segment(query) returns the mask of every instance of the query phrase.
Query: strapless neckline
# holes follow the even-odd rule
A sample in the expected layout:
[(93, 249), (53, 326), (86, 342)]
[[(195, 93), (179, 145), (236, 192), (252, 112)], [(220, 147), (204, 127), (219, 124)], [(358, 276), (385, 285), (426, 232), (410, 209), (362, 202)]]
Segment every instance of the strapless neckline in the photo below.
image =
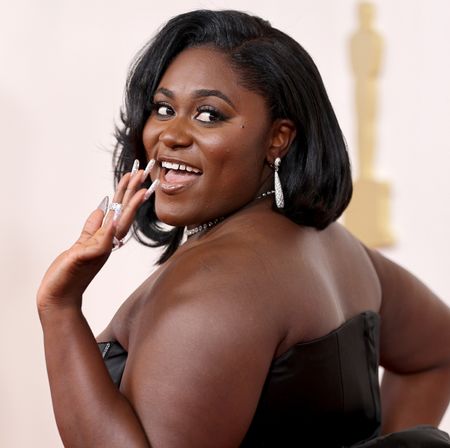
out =
[(282, 362), (284, 358), (289, 356), (291, 352), (301, 349), (301, 347), (311, 345), (328, 339), (333, 337), (347, 326), (354, 325), (356, 321), (363, 320), (367, 317), (371, 316), (375, 319), (379, 320), (380, 317), (378, 313), (372, 310), (365, 310), (349, 318), (336, 328), (321, 336), (308, 340), (295, 343), (289, 347), (286, 351), (274, 358), (272, 362), (272, 366), (278, 362)]
[[(295, 344), (272, 361), (251, 423), (241, 444), (241, 448), (316, 446), (324, 446), (328, 448), (356, 447), (361, 448), (378, 447), (394, 448), (399, 446), (412, 447), (450, 447), (447, 435), (433, 428), (422, 427), (386, 436), (380, 436), (381, 412), (378, 377), (379, 355), (379, 332), (380, 316), (375, 311), (364, 311), (352, 317), (335, 329), (320, 337)], [(119, 387), (126, 364), (127, 353), (116, 340), (98, 344), (104, 361), (115, 384)], [(415, 444), (419, 440), (424, 442)]]

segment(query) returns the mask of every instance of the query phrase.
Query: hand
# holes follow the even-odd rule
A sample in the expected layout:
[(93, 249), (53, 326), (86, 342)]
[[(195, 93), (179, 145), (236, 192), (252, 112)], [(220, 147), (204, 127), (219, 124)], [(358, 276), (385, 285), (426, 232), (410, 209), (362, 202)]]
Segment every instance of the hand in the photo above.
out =
[[(114, 237), (120, 240), (127, 234), (134, 220), (138, 208), (149, 196), (148, 190), (139, 188), (149, 172), (141, 170), (125, 174), (120, 181), (114, 196), (113, 202), (122, 204), (121, 214), (111, 210), (105, 214), (105, 210), (100, 207), (91, 213), (86, 222), (79, 238), (72, 246), (57, 257), (50, 266), (43, 278), (37, 296), (37, 305), (40, 313), (50, 308), (59, 307), (73, 307), (80, 308), (82, 295), (89, 284), (100, 270), (111, 254)], [(107, 198), (101, 205), (107, 206)]]

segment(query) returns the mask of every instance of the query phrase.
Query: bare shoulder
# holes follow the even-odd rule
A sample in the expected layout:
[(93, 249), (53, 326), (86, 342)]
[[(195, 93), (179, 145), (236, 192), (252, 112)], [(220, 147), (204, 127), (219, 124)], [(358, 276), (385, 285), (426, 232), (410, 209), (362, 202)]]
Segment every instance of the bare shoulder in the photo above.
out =
[[(172, 285), (174, 281), (180, 281), (187, 286), (202, 285), (220, 285), (220, 290), (224, 289), (232, 293), (234, 289), (240, 291), (242, 296), (242, 289), (253, 282), (252, 288), (246, 291), (251, 298), (255, 295), (260, 296), (259, 285), (265, 290), (268, 283), (274, 279), (267, 275), (275, 271), (279, 256), (284, 253), (288, 245), (297, 244), (307, 232), (284, 217), (272, 212), (262, 210), (241, 214), (235, 217), (230, 218), (226, 225), (220, 226), (196, 240), (188, 242), (180, 248), (170, 260), (159, 279), (161, 283)], [(297, 243), (293, 241), (293, 237), (297, 239)]]
[(152, 298), (150, 307), (161, 309), (165, 307), (171, 307), (175, 303), (179, 306), (185, 305), (195, 310), (204, 307), (212, 315), (216, 313), (220, 314), (222, 323), (226, 320), (227, 316), (237, 325), (248, 314), (257, 315), (263, 320), (270, 304), (270, 292), (267, 287), (271, 273), (270, 258), (265, 251), (257, 243), (258, 237), (255, 232), (251, 238), (243, 237), (241, 233), (235, 234), (231, 233), (214, 235), (210, 238), (187, 244), (183, 247), (169, 260), (152, 286), (150, 293)]
[(218, 446), (238, 446), (251, 422), (279, 339), (274, 322), (257, 285), (264, 264), (256, 252), (242, 248), (237, 238), (213, 238), (212, 234), (202, 241), (192, 242), (180, 248), (162, 268), (157, 278), (148, 291), (149, 299), (143, 303), (129, 351), (127, 365), (122, 382), (122, 390), (134, 407), (150, 439), (160, 441), (160, 446), (185, 446), (188, 439), (193, 446), (211, 446), (211, 440), (220, 441)]
[[(208, 312), (210, 317), (216, 314), (222, 325), (254, 332), (271, 340), (272, 345), (287, 345), (323, 335), (332, 330), (357, 313), (370, 309), (378, 311), (380, 298), (379, 283), (371, 261), (359, 242), (337, 223), (322, 231), (297, 225), (282, 215), (263, 209), (240, 214), (231, 221), (195, 241), (189, 242), (172, 257), (150, 292), (152, 303), (148, 308), (159, 313), (165, 308), (184, 305), (187, 311), (195, 313), (202, 309)], [(251, 315), (251, 325), (247, 322)], [(227, 324), (225, 316), (231, 320)]]

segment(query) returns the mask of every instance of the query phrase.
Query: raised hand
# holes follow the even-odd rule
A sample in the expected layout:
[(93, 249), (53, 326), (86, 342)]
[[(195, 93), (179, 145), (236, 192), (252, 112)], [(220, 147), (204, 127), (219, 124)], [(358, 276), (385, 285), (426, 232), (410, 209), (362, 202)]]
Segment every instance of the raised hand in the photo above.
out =
[(79, 238), (71, 247), (59, 255), (50, 266), (43, 278), (37, 296), (37, 304), (39, 312), (55, 307), (75, 307), (80, 308), (82, 295), (89, 284), (107, 260), (115, 243), (119, 242), (128, 232), (134, 220), (138, 208), (153, 192), (158, 184), (156, 180), (148, 190), (140, 188), (152, 167), (154, 162), (150, 161), (145, 171), (138, 169), (137, 160), (131, 173), (125, 174), (119, 182), (113, 200), (113, 209), (108, 209), (108, 197), (104, 199), (96, 210), (92, 212), (86, 221)]

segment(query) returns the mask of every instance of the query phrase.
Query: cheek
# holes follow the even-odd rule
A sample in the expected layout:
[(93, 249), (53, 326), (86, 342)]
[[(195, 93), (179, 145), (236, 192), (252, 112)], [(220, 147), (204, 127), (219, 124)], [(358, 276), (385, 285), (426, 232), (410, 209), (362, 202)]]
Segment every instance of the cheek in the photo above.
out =
[(219, 132), (212, 132), (198, 136), (198, 143), (210, 157), (227, 158), (241, 157), (245, 155), (252, 157), (262, 153), (265, 139), (263, 135), (255, 130), (243, 129), (236, 126), (225, 128)]
[(155, 145), (158, 140), (158, 132), (157, 128), (153, 122), (149, 119), (146, 124), (143, 131), (142, 136), (143, 145), (144, 145), (147, 156), (149, 159), (153, 157), (153, 153), (155, 149)]
[(265, 158), (264, 142), (259, 133), (252, 133), (240, 128), (237, 131), (220, 133), (206, 136), (199, 141), (199, 145), (203, 148), (203, 153), (206, 164), (211, 164), (210, 167), (217, 176), (225, 171), (229, 176), (237, 177), (257, 172), (259, 166), (263, 166)]

